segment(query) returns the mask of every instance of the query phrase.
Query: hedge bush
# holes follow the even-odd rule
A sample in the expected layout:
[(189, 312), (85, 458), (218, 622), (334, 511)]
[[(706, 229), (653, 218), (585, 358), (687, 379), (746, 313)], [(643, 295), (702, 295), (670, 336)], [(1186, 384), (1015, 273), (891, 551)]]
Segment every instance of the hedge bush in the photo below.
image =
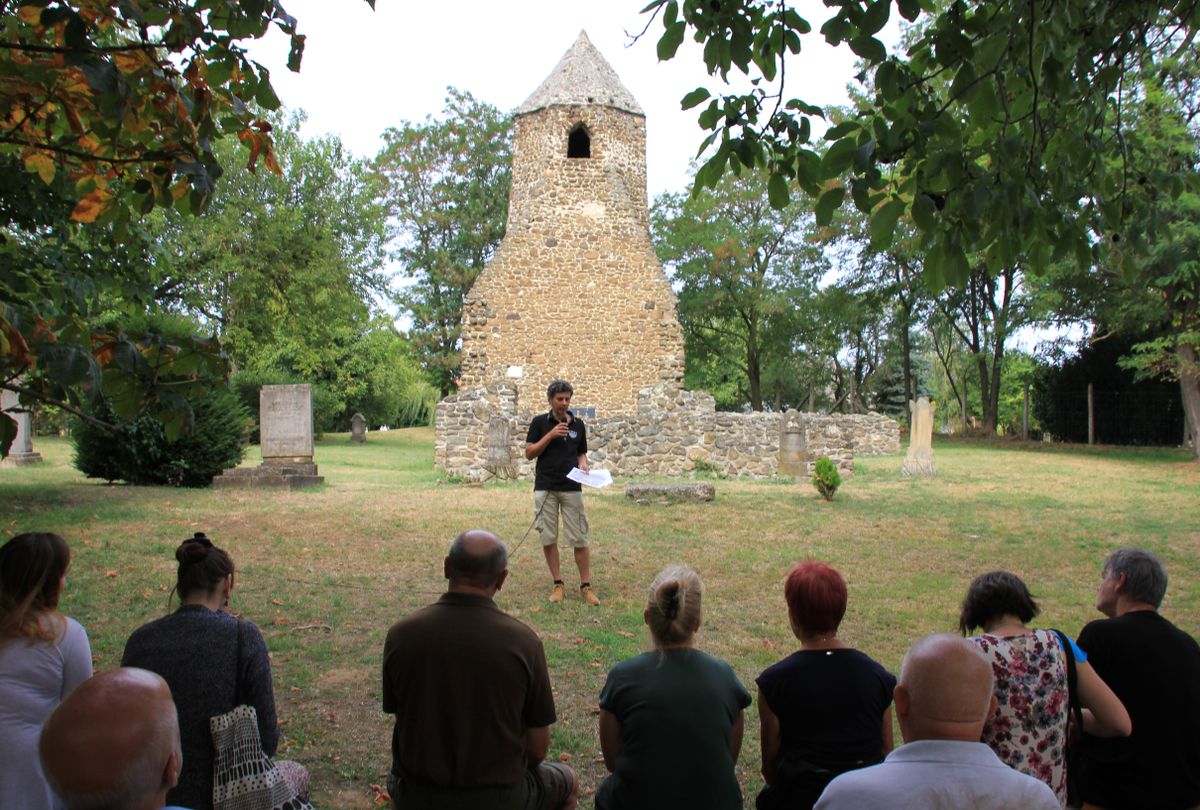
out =
[(828, 456), (821, 456), (815, 464), (812, 484), (826, 501), (831, 501), (842, 481), (836, 466)]
[[(200, 399), (193, 401), (194, 423), (191, 431), (172, 442), (167, 439), (159, 421), (145, 414), (110, 431), (77, 418), (73, 426), (74, 466), (88, 477), (111, 481), (121, 480), (133, 484), (164, 485), (180, 487), (205, 487), (222, 470), (236, 466), (242, 460), (250, 419), (249, 413), (235, 394), (225, 388), (214, 388)], [(92, 414), (107, 423), (116, 421), (108, 402), (102, 399)]]

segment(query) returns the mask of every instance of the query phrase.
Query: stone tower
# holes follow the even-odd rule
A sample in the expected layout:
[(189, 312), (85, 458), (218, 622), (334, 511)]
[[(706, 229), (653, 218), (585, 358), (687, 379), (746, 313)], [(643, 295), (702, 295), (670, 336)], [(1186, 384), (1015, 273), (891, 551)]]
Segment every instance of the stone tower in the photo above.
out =
[(683, 344), (673, 293), (649, 238), (646, 181), (645, 114), (583, 31), (548, 78), (516, 111), (509, 213), (505, 238), (465, 298), (460, 391), (506, 383), (516, 386), (518, 411), (529, 414), (545, 407), (545, 386), (555, 377), (567, 378), (575, 385), (575, 406), (594, 419), (634, 413), (640, 388), (662, 383), (680, 387), (684, 367)]

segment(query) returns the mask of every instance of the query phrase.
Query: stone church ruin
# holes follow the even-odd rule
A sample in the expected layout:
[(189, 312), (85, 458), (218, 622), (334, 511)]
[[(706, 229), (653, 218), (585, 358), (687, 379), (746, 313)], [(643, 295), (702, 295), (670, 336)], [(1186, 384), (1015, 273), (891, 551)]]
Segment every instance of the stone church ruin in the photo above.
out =
[(571, 408), (589, 423), (589, 459), (617, 475), (681, 475), (702, 467), (733, 476), (805, 475), (815, 458), (828, 454), (846, 474), (856, 455), (897, 452), (899, 431), (894, 421), (882, 415), (756, 414), (717, 413), (711, 395), (683, 390), (683, 341), (671, 286), (651, 244), (648, 221), (645, 113), (583, 32), (548, 77), (515, 112), (509, 218), (501, 244), (464, 299), (461, 375), (458, 392), (440, 402), (436, 413), (435, 468), (469, 480), (532, 477), (532, 464), (523, 458), (525, 430), (531, 417), (546, 408), (545, 386), (554, 378), (568, 379), (576, 389)]

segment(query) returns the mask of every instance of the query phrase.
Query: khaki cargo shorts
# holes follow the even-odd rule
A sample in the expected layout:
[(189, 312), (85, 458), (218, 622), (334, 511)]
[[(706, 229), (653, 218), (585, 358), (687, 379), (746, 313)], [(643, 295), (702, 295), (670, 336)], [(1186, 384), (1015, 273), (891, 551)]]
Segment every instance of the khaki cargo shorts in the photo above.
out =
[(552, 546), (558, 543), (560, 515), (565, 542), (575, 548), (584, 548), (588, 546), (588, 524), (583, 505), (582, 491), (557, 491), (537, 490), (535, 494), (535, 528), (539, 531), (542, 546)]

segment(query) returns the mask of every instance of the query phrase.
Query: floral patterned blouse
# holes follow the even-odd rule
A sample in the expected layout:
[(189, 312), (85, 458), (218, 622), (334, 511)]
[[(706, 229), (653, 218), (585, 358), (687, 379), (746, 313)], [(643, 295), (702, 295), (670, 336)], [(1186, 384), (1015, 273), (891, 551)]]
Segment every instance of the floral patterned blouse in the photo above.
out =
[(981, 739), (991, 747), (1002, 761), (1017, 770), (1048, 783), (1065, 808), (1067, 799), (1066, 776), (1066, 744), (1069, 713), (1068, 675), (1064, 652), (1057, 636), (1051, 630), (1034, 630), (1022, 635), (1008, 638), (986, 634), (971, 638), (991, 662), (995, 679), (994, 690), (998, 704), (997, 712), (985, 723)]

